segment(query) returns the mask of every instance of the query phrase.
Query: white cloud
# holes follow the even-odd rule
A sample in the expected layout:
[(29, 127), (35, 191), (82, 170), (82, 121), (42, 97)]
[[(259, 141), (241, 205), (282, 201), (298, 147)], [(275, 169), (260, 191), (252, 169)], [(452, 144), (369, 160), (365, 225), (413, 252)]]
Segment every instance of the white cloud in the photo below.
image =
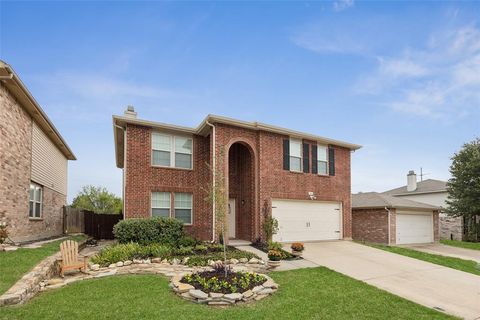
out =
[(354, 6), (354, 0), (337, 0), (333, 2), (333, 7), (334, 11), (339, 12), (347, 9)]
[(414, 50), (410, 49), (403, 51), (399, 56), (377, 57), (377, 68), (371, 73), (363, 76), (354, 87), (357, 93), (370, 94), (383, 100), (383, 104), (395, 111), (436, 119), (442, 119), (450, 121), (480, 110), (480, 30), (472, 25), (468, 25), (439, 35), (433, 35), (424, 48)]

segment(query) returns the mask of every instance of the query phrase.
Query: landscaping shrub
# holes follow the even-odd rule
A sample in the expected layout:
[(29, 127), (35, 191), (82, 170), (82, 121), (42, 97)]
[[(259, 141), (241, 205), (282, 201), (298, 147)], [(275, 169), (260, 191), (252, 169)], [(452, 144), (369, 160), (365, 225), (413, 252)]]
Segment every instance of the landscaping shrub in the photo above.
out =
[(190, 236), (186, 235), (180, 239), (178, 245), (181, 247), (194, 247), (197, 245), (201, 244), (201, 241), (198, 240)]
[(116, 224), (113, 231), (114, 234), (119, 243), (123, 244), (133, 242), (145, 245), (156, 243), (174, 246), (180, 246), (180, 242), (184, 240), (185, 236), (182, 222), (176, 219), (169, 218), (153, 217), (155, 218), (143, 219), (131, 219), (123, 220)]

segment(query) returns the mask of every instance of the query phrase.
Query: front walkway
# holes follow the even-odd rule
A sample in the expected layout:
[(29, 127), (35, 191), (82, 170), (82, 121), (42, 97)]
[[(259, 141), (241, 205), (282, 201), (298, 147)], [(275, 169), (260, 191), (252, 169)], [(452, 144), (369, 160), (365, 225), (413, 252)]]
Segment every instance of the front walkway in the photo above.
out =
[(453, 257), (468, 260), (472, 260), (478, 262), (480, 265), (480, 250), (468, 249), (451, 246), (437, 243), (435, 244), (425, 244), (411, 245), (407, 246), (407, 247), (415, 250), (433, 254), (437, 254), (445, 256)]
[(447, 313), (468, 319), (480, 319), (480, 277), (472, 274), (430, 263), (348, 241), (330, 241), (332, 242), (305, 243), (304, 258), (313, 262), (367, 283), (407, 299), (428, 307), (443, 311)]

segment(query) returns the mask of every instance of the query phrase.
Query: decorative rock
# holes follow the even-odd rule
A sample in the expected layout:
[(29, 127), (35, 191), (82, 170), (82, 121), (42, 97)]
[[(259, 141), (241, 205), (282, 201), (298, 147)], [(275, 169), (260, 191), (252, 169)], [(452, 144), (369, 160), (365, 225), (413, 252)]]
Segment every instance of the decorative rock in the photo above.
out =
[(143, 260), (137, 259), (133, 259), (133, 263), (136, 264), (140, 264), (144, 261)]
[(210, 301), (209, 300), (208, 305), (230, 305), (231, 303), (224, 301)]
[(232, 258), (231, 260), (230, 258), (230, 263), (233, 264), (238, 264), (239, 262), (240, 261), (234, 258)]
[(181, 262), (176, 258), (174, 258), (171, 263), (173, 265), (177, 265)]
[(123, 267), (124, 265), (123, 261), (120, 261), (116, 263), (116, 266), (119, 267)]
[(8, 305), (17, 304), (21, 302), (21, 298), (19, 295), (13, 294), (5, 294), (1, 296), (0, 306), (1, 305)]
[(188, 292), (183, 292), (185, 293), (181, 293), (182, 298), (183, 298), (190, 301), (196, 301), (194, 300), (196, 299), (191, 296), (190, 295)]
[(124, 262), (124, 266), (128, 266), (132, 264), (133, 262), (131, 260), (127, 260), (125, 261)]
[(190, 257), (186, 257), (182, 260), (182, 264), (187, 264), (188, 260), (189, 262)]
[(166, 264), (168, 264), (168, 260), (167, 259), (163, 259), (161, 263)]
[(254, 294), (252, 290), (248, 290), (244, 292), (243, 295), (245, 298), (249, 298), (253, 296)]
[(50, 285), (45, 288), (49, 289), (55, 289), (60, 288), (66, 285), (68, 283), (57, 283), (59, 284)]
[(208, 294), (200, 290), (190, 290), (189, 292), (190, 296), (191, 296), (198, 299), (206, 299), (208, 298)]
[(90, 269), (94, 271), (98, 271), (100, 268), (99, 264), (92, 264), (90, 267)]
[[(194, 290), (194, 287), (188, 284), (183, 283), (179, 283), (176, 289), (177, 292), (181, 293), (190, 292), (190, 290)], [(207, 296), (208, 298), (208, 295)]]
[(223, 293), (218, 293), (212, 292), (210, 293), (209, 294), (209, 295), (211, 298), (218, 299), (222, 298), (224, 295)]
[(270, 288), (265, 288), (258, 293), (260, 295), (266, 295), (270, 294), (274, 292), (274, 290)]
[(247, 263), (248, 261), (248, 259), (246, 258), (240, 258), (239, 261), (241, 263)]
[(112, 271), (104, 272), (105, 273), (100, 273), (94, 276), (94, 278), (101, 278), (107, 276), (115, 275), (117, 272), (117, 270), (110, 270)]
[(232, 301), (241, 300), (243, 296), (243, 295), (244, 294), (238, 293), (233, 293), (229, 294), (225, 294), (224, 297), (225, 298), (229, 300), (234, 300)]
[(62, 279), (58, 278), (54, 278), (49, 280), (48, 280), (47, 284), (50, 286), (54, 285), (65, 282)]
[(251, 258), (248, 262), (250, 264), (258, 264), (259, 262), (259, 260), (255, 258)]
[(208, 260), (207, 264), (210, 266), (211, 266), (215, 265), (215, 261), (212, 260)]
[(150, 262), (155, 263), (161, 263), (162, 262), (161, 258), (154, 258), (150, 260), (152, 261)]
[(257, 286), (252, 289), (253, 294), (254, 293), (257, 293), (263, 290), (264, 288), (264, 287), (260, 285), (261, 286)]
[(109, 265), (108, 268), (114, 268), (117, 266), (115, 265), (117, 264), (113, 263)]
[(263, 287), (268, 288), (274, 288), (274, 289), (278, 288), (278, 286), (273, 280), (269, 279), (267, 279), (267, 280), (264, 284), (263, 282)]
[(259, 294), (261, 295), (257, 295), (255, 298), (256, 301), (258, 301), (268, 296), (268, 294)]
[(149, 259), (145, 259), (144, 261), (143, 259), (143, 264), (151, 264), (151, 260)]

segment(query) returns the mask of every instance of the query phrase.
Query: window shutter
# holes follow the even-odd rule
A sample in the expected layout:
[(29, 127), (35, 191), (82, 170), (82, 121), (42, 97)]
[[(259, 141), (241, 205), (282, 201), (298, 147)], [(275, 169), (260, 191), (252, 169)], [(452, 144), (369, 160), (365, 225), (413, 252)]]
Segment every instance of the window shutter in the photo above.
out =
[(306, 143), (303, 143), (303, 172), (305, 173), (309, 173), (310, 171), (310, 164), (309, 166), (310, 160), (309, 154), (310, 152), (310, 145)]
[(318, 174), (317, 161), (317, 145), (312, 145), (312, 173), (314, 174)]
[(331, 176), (335, 176), (335, 149), (331, 147), (330, 146), (328, 150), (329, 160), (329, 175)]
[(290, 161), (289, 156), (290, 158), (289, 149), (289, 139), (284, 139), (283, 142), (283, 169), (286, 170), (290, 170)]

